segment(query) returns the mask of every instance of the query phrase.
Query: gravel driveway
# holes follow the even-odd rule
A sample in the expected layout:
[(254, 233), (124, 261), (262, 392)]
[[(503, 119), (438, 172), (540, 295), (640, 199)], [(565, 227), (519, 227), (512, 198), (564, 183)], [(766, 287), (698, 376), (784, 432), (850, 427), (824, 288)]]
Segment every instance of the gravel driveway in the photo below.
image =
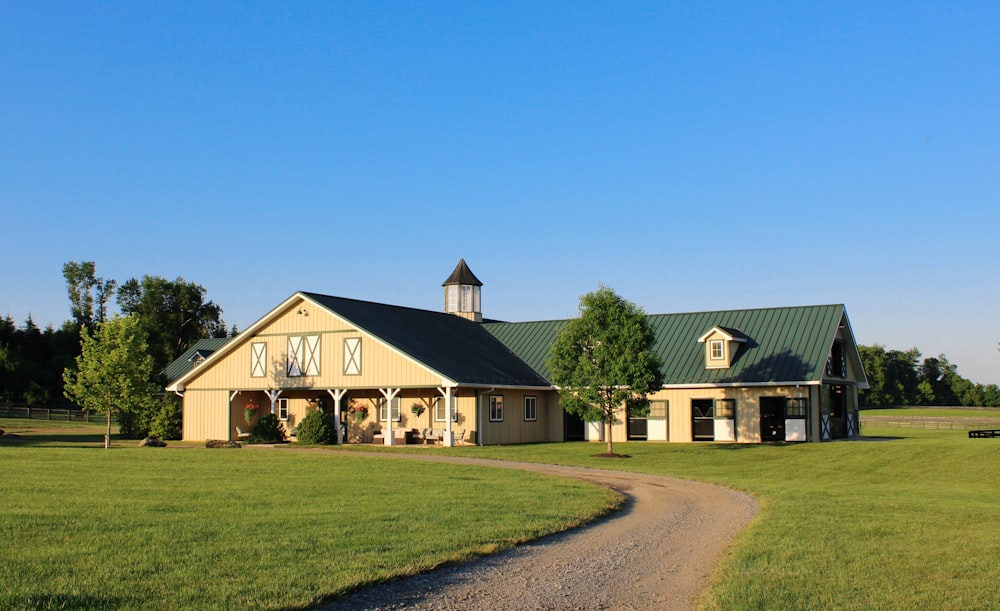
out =
[(581, 479), (610, 487), (625, 495), (626, 501), (621, 510), (584, 528), (550, 536), (517, 548), (461, 565), (449, 566), (342, 597), (320, 608), (325, 610), (362, 609), (691, 609), (704, 592), (723, 553), (756, 513), (757, 505), (751, 496), (717, 486), (658, 476), (570, 467), (451, 457), (393, 455), (397, 457), (519, 469)]

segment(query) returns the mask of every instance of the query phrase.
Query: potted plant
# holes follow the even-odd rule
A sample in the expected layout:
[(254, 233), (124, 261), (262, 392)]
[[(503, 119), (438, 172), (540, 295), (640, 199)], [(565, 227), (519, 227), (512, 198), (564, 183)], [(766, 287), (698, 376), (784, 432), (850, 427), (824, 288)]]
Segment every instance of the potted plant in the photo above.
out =
[(425, 410), (425, 406), (421, 403), (415, 401), (411, 406), (411, 412), (414, 416), (419, 417), (423, 414)]

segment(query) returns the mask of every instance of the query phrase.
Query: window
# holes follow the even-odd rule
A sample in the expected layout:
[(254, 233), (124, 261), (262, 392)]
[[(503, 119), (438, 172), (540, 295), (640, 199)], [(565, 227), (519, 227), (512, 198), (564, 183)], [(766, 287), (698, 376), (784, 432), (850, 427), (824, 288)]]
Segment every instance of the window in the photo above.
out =
[[(391, 413), (393, 421), (397, 422), (401, 421), (401, 416), (400, 409), (401, 401), (400, 397), (395, 397), (392, 402)], [(378, 398), (378, 405), (379, 421), (387, 421), (387, 411), (385, 398)]]
[(649, 409), (648, 418), (667, 418), (669, 401), (664, 400), (651, 400), (649, 403)]
[(526, 396), (524, 399), (524, 421), (537, 421), (537, 400), (535, 396)]
[(266, 343), (260, 342), (262, 343), (251, 343), (251, 377), (264, 377), (266, 374)]
[(714, 415), (715, 419), (731, 420), (735, 419), (735, 399), (719, 399), (715, 401), (715, 413)]
[(287, 375), (291, 377), (299, 377), (305, 375), (319, 375), (320, 353), (320, 335), (294, 336), (288, 338)]
[(710, 360), (722, 360), (724, 357), (724, 351), (723, 340), (710, 340)]
[(362, 347), (361, 338), (344, 338), (344, 375), (360, 375), (362, 370), (361, 367)]
[(490, 395), (489, 402), (489, 420), (492, 422), (502, 422), (504, 418), (503, 409), (503, 395)]
[(847, 369), (846, 354), (842, 340), (835, 340), (832, 346), (830, 355), (828, 359), (826, 371), (828, 376), (843, 378), (847, 376)]
[(806, 418), (808, 407), (808, 398), (786, 398), (785, 413), (786, 418)]
[[(434, 405), (434, 422), (445, 422), (446, 418), (444, 402), (442, 397), (436, 397)], [(457, 405), (457, 397), (453, 395), (451, 398), (452, 400), (451, 412), (452, 422), (458, 422)]]
[(445, 312), (458, 312), (459, 296), (459, 289), (458, 285), (448, 285), (445, 290)]
[(284, 398), (277, 399), (277, 405), (278, 419), (282, 421), (287, 421), (289, 418), (288, 399)]

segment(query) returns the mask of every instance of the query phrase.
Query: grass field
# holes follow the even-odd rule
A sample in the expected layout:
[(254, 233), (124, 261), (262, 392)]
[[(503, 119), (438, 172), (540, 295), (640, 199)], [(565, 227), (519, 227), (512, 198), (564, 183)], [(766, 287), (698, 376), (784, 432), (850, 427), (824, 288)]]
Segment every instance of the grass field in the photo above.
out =
[(1000, 439), (968, 439), (966, 432), (866, 428), (866, 434), (883, 440), (788, 445), (682, 444), (616, 444), (616, 450), (632, 455), (630, 459), (611, 462), (594, 456), (598, 446), (583, 443), (454, 449), (449, 452), (506, 459), (630, 470), (712, 482), (753, 493), (761, 503), (760, 513), (723, 564), (704, 606), (726, 609), (1000, 609), (1000, 503)]
[(919, 417), (938, 418), (960, 418), (983, 419), (1000, 419), (1000, 408), (984, 408), (974, 409), (952, 408), (890, 408), (888, 409), (867, 409), (859, 411), (861, 416)]
[[(394, 564), (418, 571), (422, 553), (455, 558), (529, 533), (530, 529), (480, 533), (481, 520), (461, 521), (495, 486), (522, 486), (511, 475), (479, 469), (432, 468), (359, 457), (299, 454), (284, 450), (51, 450), (27, 452), (0, 446), (3, 465), (33, 474), (43, 485), (0, 483), (0, 496), (23, 495), (30, 501), (17, 501), (19, 520), (1, 515), (0, 537), (17, 542), (18, 557), (4, 560), (1, 576), (7, 604), (67, 604), (186, 605), (276, 606), (305, 604), (318, 592), (332, 593), (390, 573)], [(883, 440), (787, 445), (683, 444), (615, 444), (632, 458), (610, 462), (593, 456), (604, 446), (578, 443), (431, 450), (443, 453), (648, 472), (712, 482), (753, 493), (761, 503), (761, 513), (724, 561), (704, 606), (725, 609), (1000, 609), (1000, 485), (1000, 439), (968, 439), (964, 432), (866, 428), (866, 434)], [(420, 481), (452, 491), (431, 500), (430, 514), (418, 517), (422, 487), (401, 489), (397, 484), (420, 468)], [(424, 549), (425, 530), (446, 514), (444, 522), (469, 531), (478, 543), (465, 546), (466, 537), (440, 539), (449, 529), (431, 530), (435, 549)], [(524, 520), (516, 505), (537, 503), (538, 490), (500, 509), (489, 526), (499, 529), (505, 519), (516, 527)], [(320, 480), (324, 488), (351, 491), (331, 515), (329, 494), (313, 494), (308, 483)], [(393, 537), (344, 538), (345, 522)], [(67, 509), (59, 499), (90, 499), (69, 513), (82, 516), (66, 524)], [(124, 578), (149, 585), (143, 593), (114, 587)], [(124, 550), (151, 540), (153, 560)], [(175, 484), (180, 471), (183, 485), (164, 502), (155, 491)], [(235, 584), (224, 595), (201, 591), (226, 580)], [(358, 499), (367, 496), (379, 499), (365, 511), (356, 511)], [(586, 489), (564, 488), (558, 498), (587, 494)], [(248, 490), (253, 482), (267, 491), (263, 502)], [(401, 545), (411, 550), (410, 561), (395, 554)], [(291, 599), (286, 585), (305, 583)], [(382, 513), (392, 516), (387, 523), (369, 524)], [(583, 517), (596, 500), (590, 498), (578, 511)], [(463, 499), (464, 509), (451, 508), (454, 495)], [(363, 489), (351, 488), (350, 480), (364, 480)], [(81, 586), (79, 572), (94, 574)], [(41, 593), (54, 598), (38, 601), (29, 597)], [(157, 510), (149, 495), (166, 504)], [(130, 566), (123, 576), (111, 568)], [(335, 581), (326, 574), (341, 574), (345, 581)], [(267, 535), (269, 529), (294, 538)], [(550, 515), (552, 524), (566, 518)]]
[[(264, 449), (222, 450), (118, 447), (107, 450), (98, 447), (104, 436), (93, 427), (72, 427), (65, 435), (55, 432), (68, 429), (45, 425), (35, 434), (0, 440), (0, 499), (4, 499), (0, 520), (0, 609), (101, 608), (300, 608), (362, 585), (495, 551), (591, 519), (619, 503), (617, 495), (595, 486), (522, 472), (319, 453), (302, 453)], [(16, 427), (5, 419), (0, 426), (9, 431)]]

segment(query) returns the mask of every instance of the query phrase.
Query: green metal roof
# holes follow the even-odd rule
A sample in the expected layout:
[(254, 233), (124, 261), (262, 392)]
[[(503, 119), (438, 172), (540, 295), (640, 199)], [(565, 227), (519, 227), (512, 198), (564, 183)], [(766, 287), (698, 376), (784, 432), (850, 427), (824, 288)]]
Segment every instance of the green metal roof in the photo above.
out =
[[(784, 382), (817, 382), (821, 380), (832, 343), (844, 315), (844, 307), (840, 305), (809, 306), (653, 315), (648, 316), (654, 335), (654, 349), (663, 363), (664, 384), (671, 385), (716, 384), (758, 384)], [(547, 380), (552, 378), (546, 364), (550, 348), (559, 330), (568, 321), (545, 321), (518, 323), (486, 323), (482, 325)], [(715, 326), (737, 332), (748, 340), (734, 345), (735, 353), (730, 367), (723, 369), (707, 369), (705, 365), (705, 345), (696, 341)]]
[(482, 325), (451, 314), (303, 292), (303, 295), (441, 374), (461, 384), (536, 387), (548, 387), (550, 384), (495, 337), (483, 329)]
[(230, 338), (209, 338), (199, 340), (164, 369), (163, 373), (167, 380), (168, 385), (190, 371), (194, 366), (192, 359), (193, 355), (199, 351), (209, 354), (221, 348)]

